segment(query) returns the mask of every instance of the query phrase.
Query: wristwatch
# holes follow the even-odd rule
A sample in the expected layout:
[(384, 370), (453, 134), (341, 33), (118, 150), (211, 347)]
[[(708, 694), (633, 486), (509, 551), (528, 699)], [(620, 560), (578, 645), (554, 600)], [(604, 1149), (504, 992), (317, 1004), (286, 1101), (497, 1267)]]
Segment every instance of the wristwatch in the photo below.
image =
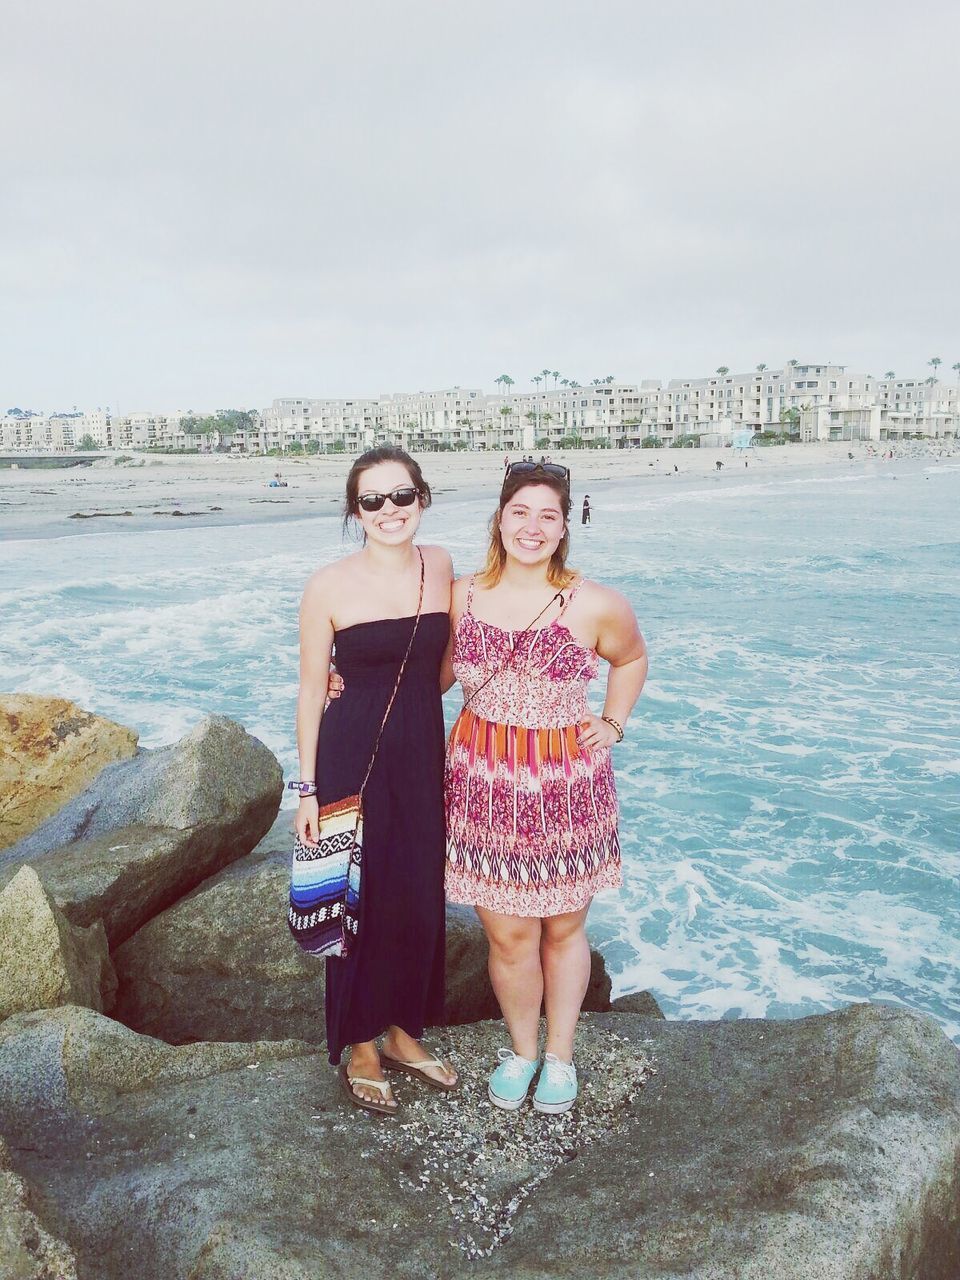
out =
[(311, 797), (317, 795), (317, 786), (315, 782), (311, 781), (292, 781), (287, 784), (288, 789), (296, 790), (301, 798)]

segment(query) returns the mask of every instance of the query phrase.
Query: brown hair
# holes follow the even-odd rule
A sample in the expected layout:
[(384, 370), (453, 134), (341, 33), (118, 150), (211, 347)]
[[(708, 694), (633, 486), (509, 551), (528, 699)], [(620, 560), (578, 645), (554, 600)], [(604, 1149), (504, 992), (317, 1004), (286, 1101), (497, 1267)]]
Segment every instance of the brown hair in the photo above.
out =
[(388, 462), (397, 462), (404, 466), (408, 473), (412, 486), (418, 490), (420, 508), (425, 509), (431, 505), (432, 497), (430, 487), (424, 478), (419, 463), (400, 447), (389, 445), (383, 445), (368, 450), (359, 456), (352, 465), (347, 477), (343, 522), (345, 531), (349, 528), (349, 522), (352, 517), (359, 517), (359, 482), (363, 472), (381, 463)]
[(507, 474), (503, 483), (497, 510), (490, 520), (490, 541), (484, 566), (475, 577), (482, 587), (493, 587), (499, 582), (507, 558), (500, 532), (500, 520), (503, 511), (519, 490), (529, 485), (541, 485), (549, 488), (558, 495), (565, 527), (563, 536), (549, 562), (547, 576), (549, 584), (558, 588), (566, 588), (577, 574), (565, 565), (569, 550), (569, 517), (571, 502), (567, 481), (538, 468)]

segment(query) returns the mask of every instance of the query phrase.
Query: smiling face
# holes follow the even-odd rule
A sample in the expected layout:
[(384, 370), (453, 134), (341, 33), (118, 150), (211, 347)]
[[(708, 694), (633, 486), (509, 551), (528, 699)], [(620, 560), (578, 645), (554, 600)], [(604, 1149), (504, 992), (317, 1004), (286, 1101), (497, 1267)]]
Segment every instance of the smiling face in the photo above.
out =
[[(399, 545), (412, 540), (419, 526), (422, 510), (420, 499), (415, 497), (412, 505), (399, 506), (388, 496), (380, 510), (372, 512), (365, 511), (359, 503), (356, 514), (369, 541), (386, 545)], [(384, 461), (362, 471), (358, 477), (358, 499), (368, 494), (388, 495), (396, 490), (415, 488), (415, 483), (406, 467), (398, 461)]]
[(499, 520), (499, 533), (506, 556), (526, 566), (549, 563), (565, 534), (566, 526), (560, 498), (555, 489), (547, 485), (533, 483), (524, 486), (516, 491), (502, 509)]

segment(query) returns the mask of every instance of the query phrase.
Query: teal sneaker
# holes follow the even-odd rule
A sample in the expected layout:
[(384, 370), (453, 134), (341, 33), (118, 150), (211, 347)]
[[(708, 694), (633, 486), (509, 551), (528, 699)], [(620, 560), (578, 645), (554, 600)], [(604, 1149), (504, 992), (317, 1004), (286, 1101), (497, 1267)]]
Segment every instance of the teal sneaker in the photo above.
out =
[(497, 1052), (501, 1063), (491, 1075), (488, 1085), (488, 1095), (491, 1102), (500, 1109), (513, 1110), (519, 1109), (525, 1101), (529, 1087), (537, 1070), (539, 1062), (525, 1059), (509, 1049), (501, 1049)]
[(553, 1054), (547, 1052), (533, 1100), (534, 1109), (541, 1112), (556, 1114), (568, 1111), (573, 1107), (577, 1097), (578, 1087), (577, 1073), (575, 1067), (562, 1061)]

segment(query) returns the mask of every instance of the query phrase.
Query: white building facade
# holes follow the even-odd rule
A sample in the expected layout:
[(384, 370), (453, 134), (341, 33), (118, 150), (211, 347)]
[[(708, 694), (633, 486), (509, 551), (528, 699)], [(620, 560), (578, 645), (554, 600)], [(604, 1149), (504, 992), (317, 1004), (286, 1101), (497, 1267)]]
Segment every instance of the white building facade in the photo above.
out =
[(80, 415), (0, 416), (0, 448), (5, 452), (72, 452), (88, 437), (101, 450), (197, 449), (207, 451), (227, 444), (235, 453), (340, 452), (354, 454), (378, 444), (396, 444), (415, 452), (440, 448), (543, 453), (570, 446), (621, 448), (653, 443), (721, 445), (729, 442), (734, 432), (786, 432), (802, 441), (850, 440), (956, 439), (960, 414), (959, 387), (934, 378), (877, 378), (833, 364), (789, 362), (779, 369), (758, 368), (742, 375), (719, 371), (709, 378), (635, 382), (596, 380), (586, 387), (555, 377), (553, 387), (490, 395), (475, 387), (352, 399), (278, 398), (249, 427), (228, 435), (187, 433), (181, 424), (187, 413), (112, 415), (100, 410)]

